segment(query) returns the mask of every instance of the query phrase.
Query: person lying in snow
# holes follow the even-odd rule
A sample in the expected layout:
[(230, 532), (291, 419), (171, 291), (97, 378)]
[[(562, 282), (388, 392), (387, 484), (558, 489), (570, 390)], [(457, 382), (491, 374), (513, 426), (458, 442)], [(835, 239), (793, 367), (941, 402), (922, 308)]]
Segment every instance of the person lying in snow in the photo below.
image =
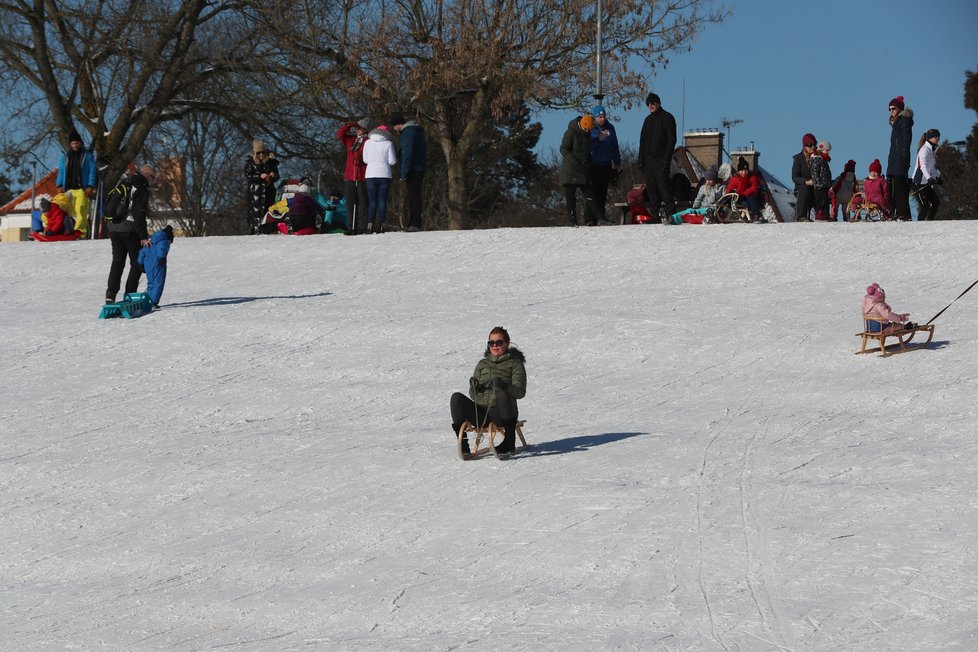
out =
[[(893, 312), (891, 308), (885, 301), (885, 292), (876, 282), (866, 288), (866, 294), (862, 303), (862, 312), (864, 319), (875, 319), (884, 321), (881, 333), (914, 328), (914, 324), (908, 321), (909, 313), (900, 314)], [(877, 328), (876, 324), (870, 323), (867, 328), (872, 329)]]

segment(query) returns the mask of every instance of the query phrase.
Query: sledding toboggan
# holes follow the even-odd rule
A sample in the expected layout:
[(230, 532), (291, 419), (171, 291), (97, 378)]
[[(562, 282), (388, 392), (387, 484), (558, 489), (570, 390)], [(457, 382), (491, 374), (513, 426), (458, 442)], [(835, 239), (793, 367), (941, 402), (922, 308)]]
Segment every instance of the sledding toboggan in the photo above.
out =
[[(909, 329), (903, 328), (888, 330), (889, 322), (877, 318), (864, 316), (864, 330), (855, 336), (862, 338), (860, 350), (855, 352), (857, 354), (879, 352), (880, 357), (886, 357), (895, 353), (902, 353), (913, 348), (923, 348), (932, 341), (934, 330), (934, 324), (918, 325)], [(917, 333), (927, 333), (928, 336), (926, 342), (919, 342), (910, 346), (911, 341)], [(873, 339), (879, 346), (867, 349), (867, 344)], [(889, 337), (896, 340), (888, 346), (886, 342)], [(888, 350), (887, 346), (899, 348), (896, 350)]]
[[(504, 437), (504, 429), (491, 422), (485, 424), (480, 427), (466, 421), (460, 426), (457, 436), (457, 446), (459, 458), (464, 461), (474, 459), (487, 450), (492, 452), (496, 458), (503, 459), (496, 449), (494, 440), (497, 435)], [(518, 420), (515, 425), (516, 434), (522, 444), (522, 448), (518, 448), (513, 452), (520, 452), (530, 448), (525, 439), (522, 430), (525, 420)], [(471, 452), (467, 455), (463, 452), (462, 443), (470, 432), (476, 435), (474, 440), (470, 447)], [(485, 448), (482, 447), (485, 442)]]

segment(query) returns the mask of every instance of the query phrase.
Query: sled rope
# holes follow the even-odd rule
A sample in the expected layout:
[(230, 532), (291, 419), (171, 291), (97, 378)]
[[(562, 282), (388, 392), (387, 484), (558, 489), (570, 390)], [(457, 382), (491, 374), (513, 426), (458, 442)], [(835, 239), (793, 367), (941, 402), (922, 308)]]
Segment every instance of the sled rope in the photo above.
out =
[(978, 280), (976, 280), (957, 297), (953, 300), (939, 312), (930, 319), (925, 325), (929, 325), (934, 321), (955, 302), (963, 296), (974, 287), (978, 284)]

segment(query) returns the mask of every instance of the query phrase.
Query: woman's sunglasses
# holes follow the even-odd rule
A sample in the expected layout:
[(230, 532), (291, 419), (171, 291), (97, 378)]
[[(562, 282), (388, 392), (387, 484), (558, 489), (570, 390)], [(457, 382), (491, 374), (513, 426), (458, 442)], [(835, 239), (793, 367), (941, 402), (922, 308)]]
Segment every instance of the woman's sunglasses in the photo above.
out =
[(504, 340), (489, 340), (488, 342), (488, 346), (493, 347), (501, 347), (507, 344), (508, 344), (508, 342)]

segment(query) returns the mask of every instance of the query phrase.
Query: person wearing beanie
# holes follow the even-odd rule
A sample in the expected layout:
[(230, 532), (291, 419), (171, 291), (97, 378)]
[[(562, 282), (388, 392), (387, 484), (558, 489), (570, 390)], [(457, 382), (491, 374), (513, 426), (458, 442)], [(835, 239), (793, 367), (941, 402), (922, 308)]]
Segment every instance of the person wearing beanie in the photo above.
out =
[(254, 139), (252, 145), (252, 152), (246, 158), (244, 170), (248, 185), (248, 203), (249, 209), (246, 217), (248, 232), (254, 234), (260, 233), (260, 225), (268, 209), (275, 201), (275, 185), (278, 179), (278, 161), (271, 152), (266, 149), (262, 140)]
[(595, 225), (597, 218), (595, 213), (591, 170), (592, 166), (591, 153), (591, 131), (594, 125), (593, 117), (588, 113), (583, 116), (576, 117), (569, 122), (560, 146), (562, 158), (559, 173), (559, 182), (564, 188), (568, 224), (576, 227), (579, 223), (577, 208), (577, 194), (579, 190), (583, 195), (585, 200), (583, 219), (585, 225)]
[(794, 189), (796, 197), (795, 212), (795, 222), (811, 221), (810, 213), (814, 206), (814, 197), (813, 184), (809, 160), (811, 156), (815, 151), (817, 141), (814, 135), (807, 132), (802, 139), (802, 150), (792, 158), (792, 179), (795, 185)]
[(591, 108), (594, 124), (590, 132), (591, 176), (593, 187), (593, 204), (592, 208), (599, 222), (607, 222), (606, 215), (606, 204), (609, 187), (617, 177), (621, 166), (621, 156), (615, 126), (608, 120), (605, 108), (599, 104)]
[(105, 303), (114, 303), (121, 286), (121, 281), (127, 258), (129, 262), (129, 272), (125, 284), (125, 294), (138, 292), (139, 281), (143, 271), (139, 261), (140, 249), (150, 245), (147, 223), (150, 188), (156, 185), (157, 173), (153, 165), (145, 164), (134, 174), (120, 182), (117, 188), (124, 188), (128, 198), (128, 215), (120, 221), (113, 220), (108, 222), (108, 230), (111, 243), (112, 257), (105, 296)]
[(886, 170), (886, 175), (891, 195), (890, 202), (895, 219), (910, 220), (909, 189), (908, 175), (910, 170), (913, 120), (913, 111), (907, 107), (903, 96), (898, 96), (889, 101), (888, 107), (891, 130), (890, 145)]
[(398, 156), (400, 163), (400, 180), (405, 183), (405, 200), (408, 218), (407, 232), (416, 232), (422, 230), (422, 218), (423, 206), (422, 183), (427, 167), (427, 150), (424, 130), (415, 118), (406, 119), (402, 113), (398, 112), (391, 116), (391, 126), (400, 134)]
[(78, 131), (73, 126), (68, 135), (68, 147), (63, 153), (58, 168), (56, 183), (56, 194), (65, 193), (71, 199), (67, 213), (82, 238), (86, 237), (90, 202), (97, 186), (97, 173), (93, 153), (86, 148)]
[[(883, 219), (890, 219), (889, 190), (887, 181), (882, 175), (882, 166), (878, 158), (869, 165), (869, 176), (863, 180), (863, 186), (862, 201), (854, 201), (853, 205), (858, 207), (850, 218), (851, 221), (858, 221), (861, 211), (865, 211), (868, 219), (874, 211), (879, 210)], [(856, 196), (856, 200), (861, 199)]]
[(738, 193), (738, 202), (746, 205), (751, 217), (751, 221), (755, 222), (759, 220), (763, 204), (763, 180), (760, 174), (751, 170), (749, 164), (745, 158), (741, 156), (738, 160), (736, 168), (736, 174), (732, 175), (725, 188), (725, 193)]
[(676, 122), (674, 116), (662, 107), (660, 97), (655, 93), (649, 93), (645, 101), (650, 114), (644, 120), (640, 136), (639, 151), (639, 162), (646, 181), (646, 191), (649, 198), (649, 207), (653, 216), (659, 216), (665, 223), (669, 215), (675, 212), (675, 200), (672, 189), (671, 166), (677, 140)]
[(367, 139), (371, 124), (367, 117), (356, 121), (350, 121), (342, 125), (338, 130), (336, 134), (337, 139), (342, 143), (346, 152), (346, 159), (344, 171), (344, 191), (347, 214), (349, 221), (347, 233), (352, 235), (366, 233), (366, 218), (368, 211), (368, 196), (365, 179), (366, 165), (363, 160), (363, 146)]
[(910, 313), (896, 314), (886, 302), (886, 295), (883, 289), (876, 282), (866, 288), (866, 292), (861, 305), (861, 310), (864, 320), (871, 319), (882, 321), (882, 328), (877, 324), (868, 323), (866, 328), (872, 332), (888, 332), (915, 327), (907, 321)]
[(828, 141), (820, 141), (813, 152), (809, 159), (809, 165), (812, 181), (815, 215), (815, 221), (828, 221), (830, 208), (829, 195), (829, 190), (832, 184), (831, 170), (829, 166), (831, 146)]
[(848, 220), (848, 208), (856, 190), (857, 182), (855, 171), (856, 171), (856, 162), (850, 159), (846, 163), (843, 171), (835, 180), (830, 191), (830, 195), (832, 203), (831, 208), (831, 221), (837, 221), (838, 211), (841, 206), (843, 213), (843, 218)]
[(918, 189), (916, 193), (916, 198), (919, 205), (918, 221), (926, 221), (935, 219), (940, 203), (935, 186), (943, 182), (940, 171), (936, 164), (936, 152), (940, 142), (940, 132), (936, 129), (930, 129), (921, 137), (913, 177), (913, 182)]

